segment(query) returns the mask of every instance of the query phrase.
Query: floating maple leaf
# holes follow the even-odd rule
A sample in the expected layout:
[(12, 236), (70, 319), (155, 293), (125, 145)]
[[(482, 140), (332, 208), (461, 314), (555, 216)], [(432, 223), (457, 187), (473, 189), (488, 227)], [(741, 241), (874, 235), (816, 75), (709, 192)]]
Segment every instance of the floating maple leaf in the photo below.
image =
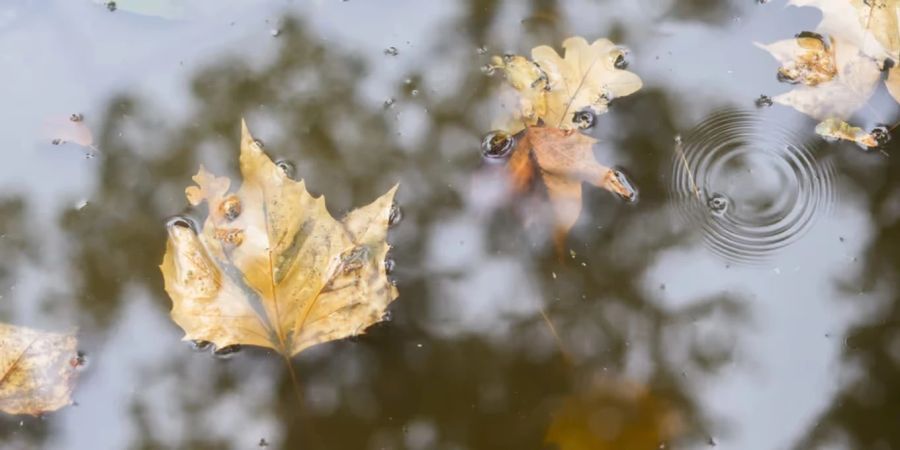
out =
[(520, 94), (520, 111), (515, 114), (516, 125), (511, 125), (506, 131), (514, 133), (528, 126), (542, 122), (548, 126), (564, 129), (576, 128), (575, 113), (587, 109), (596, 114), (602, 114), (607, 111), (609, 102), (616, 98), (626, 96), (639, 90), (642, 85), (641, 79), (633, 73), (616, 67), (624, 58), (624, 50), (606, 39), (599, 39), (590, 44), (582, 37), (572, 37), (564, 40), (565, 57), (560, 57), (554, 49), (548, 46), (540, 46), (532, 49), (532, 60), (514, 55), (493, 58), (493, 67), (503, 70), (510, 85)]
[(801, 36), (795, 39), (779, 41), (768, 45), (756, 44), (760, 47), (768, 51), (783, 64), (779, 71), (780, 76), (787, 81), (799, 84), (794, 90), (774, 97), (774, 101), (794, 108), (801, 112), (820, 120), (832, 118), (847, 118), (865, 104), (873, 92), (880, 77), (880, 70), (876, 62), (860, 52), (859, 48), (852, 44), (835, 39), (827, 41), (821, 36)]
[(201, 232), (197, 234), (186, 221), (175, 221), (168, 226), (169, 239), (161, 267), (166, 289), (173, 302), (171, 317), (186, 333), (183, 339), (212, 342), (218, 348), (241, 344), (272, 348), (287, 358), (315, 344), (356, 335), (381, 320), (387, 307), (399, 294), (386, 275), (385, 256), (389, 249), (386, 239), (391, 209), (396, 186), (369, 205), (351, 212), (341, 220), (334, 219), (326, 209), (323, 197), (315, 198), (306, 191), (304, 183), (292, 180), (265, 155), (244, 124), (242, 128), (240, 168), (244, 183), (235, 193), (229, 193), (230, 179), (213, 176), (202, 167), (194, 179), (198, 186), (187, 187), (186, 194), (191, 204), (207, 203), (209, 212)]
[(597, 140), (573, 130), (563, 130), (555, 128), (531, 126), (526, 129), (514, 147), (507, 166), (514, 188), (519, 192), (525, 191), (538, 176), (545, 186), (554, 211), (555, 221), (554, 239), (560, 251), (566, 235), (579, 217), (582, 207), (582, 183), (586, 182), (608, 190), (630, 201), (636, 200), (637, 193), (622, 173), (598, 163), (593, 154), (593, 145)]
[(0, 410), (10, 414), (38, 415), (59, 409), (72, 403), (71, 396), (79, 364), (79, 358), (76, 351), (77, 342), (74, 334), (44, 332), (25, 327), (0, 324)]

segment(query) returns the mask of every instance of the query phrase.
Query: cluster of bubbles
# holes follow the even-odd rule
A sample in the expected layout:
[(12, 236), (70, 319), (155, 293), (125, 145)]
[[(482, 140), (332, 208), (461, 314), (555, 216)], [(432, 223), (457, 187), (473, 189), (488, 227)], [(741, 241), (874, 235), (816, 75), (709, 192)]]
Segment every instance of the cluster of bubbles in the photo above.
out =
[(733, 262), (754, 263), (763, 262), (768, 256), (798, 240), (818, 218), (829, 211), (834, 201), (833, 168), (828, 162), (818, 158), (811, 147), (818, 140), (799, 137), (773, 120), (748, 111), (727, 110), (713, 115), (698, 125), (681, 139), (676, 140), (677, 147), (674, 155), (671, 193), (688, 225), (701, 227), (706, 244), (716, 253)]

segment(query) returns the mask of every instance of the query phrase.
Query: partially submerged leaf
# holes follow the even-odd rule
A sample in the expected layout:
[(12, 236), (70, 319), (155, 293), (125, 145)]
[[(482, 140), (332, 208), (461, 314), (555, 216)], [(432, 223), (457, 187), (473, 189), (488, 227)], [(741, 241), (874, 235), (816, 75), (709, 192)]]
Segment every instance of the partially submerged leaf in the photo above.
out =
[(637, 194), (621, 173), (598, 163), (593, 153), (593, 145), (597, 140), (572, 130), (533, 126), (527, 128), (514, 149), (507, 166), (514, 188), (520, 192), (525, 191), (538, 176), (545, 186), (555, 214), (555, 240), (559, 250), (567, 234), (579, 217), (582, 206), (582, 183), (586, 182), (608, 190), (629, 201), (635, 200)]
[(768, 51), (782, 63), (779, 73), (799, 84), (794, 90), (774, 97), (774, 101), (794, 108), (812, 117), (822, 120), (833, 117), (847, 118), (864, 105), (872, 94), (880, 78), (880, 69), (875, 61), (861, 53), (857, 47), (852, 44), (832, 38), (829, 43), (815, 44), (816, 38), (808, 37), (800, 37), (795, 39), (780, 41), (768, 45), (756, 44), (760, 47)]
[(590, 44), (582, 37), (571, 37), (562, 42), (566, 54), (562, 57), (550, 46), (541, 46), (533, 48), (531, 61), (521, 56), (494, 57), (494, 66), (502, 70), (513, 88), (519, 91), (521, 106), (517, 119), (522, 125), (506, 131), (516, 132), (529, 125), (536, 125), (542, 122), (549, 127), (565, 129), (577, 128), (577, 124), (573, 121), (575, 113), (586, 109), (600, 115), (607, 111), (609, 102), (616, 98), (630, 95), (642, 87), (641, 79), (633, 73), (617, 67), (617, 62), (624, 57), (624, 50), (606, 39), (599, 39)]
[(90, 129), (85, 123), (81, 115), (74, 114), (70, 117), (52, 117), (45, 120), (42, 126), (42, 135), (56, 145), (67, 143), (72, 143), (90, 149), (95, 150), (93, 134)]
[(357, 335), (381, 320), (389, 303), (397, 297), (397, 290), (386, 276), (385, 257), (389, 249), (386, 239), (390, 213), (396, 186), (369, 205), (351, 212), (341, 220), (334, 219), (326, 209), (323, 197), (315, 198), (308, 193), (303, 182), (294, 181), (269, 159), (244, 125), (242, 132), (240, 166), (243, 182), (236, 192), (228, 194), (230, 183), (227, 178), (216, 177), (202, 168), (194, 178), (198, 185), (185, 190), (189, 201), (195, 205), (206, 202), (210, 211), (199, 235), (186, 223), (176, 221), (168, 226), (169, 238), (161, 268), (167, 291), (173, 301), (172, 318), (185, 332), (184, 340), (210, 341), (219, 348), (240, 344), (271, 348), (286, 356), (292, 356), (315, 344)]
[(0, 411), (10, 414), (38, 415), (59, 409), (72, 403), (71, 396), (77, 374), (78, 358), (76, 349), (77, 341), (73, 334), (44, 332), (25, 327), (16, 326), (0, 323)]
[(873, 148), (879, 145), (878, 141), (873, 135), (858, 127), (855, 127), (842, 120), (835, 118), (829, 118), (819, 123), (815, 128), (815, 132), (821, 136), (829, 140), (844, 140), (854, 142), (865, 148)]
[(555, 414), (552, 422), (546, 433), (546, 442), (554, 444), (560, 450), (597, 450), (650, 449), (662, 448), (664, 444), (678, 436), (684, 427), (681, 415), (671, 403), (655, 395), (645, 387), (632, 381), (600, 378), (587, 387), (565, 399)]
[(790, 0), (789, 4), (796, 6), (810, 6), (819, 8), (823, 15), (822, 21), (816, 28), (818, 32), (829, 35), (844, 42), (852, 43), (865, 54), (879, 61), (889, 58), (896, 58), (900, 49), (897, 34), (897, 12), (898, 4), (897, 0)]

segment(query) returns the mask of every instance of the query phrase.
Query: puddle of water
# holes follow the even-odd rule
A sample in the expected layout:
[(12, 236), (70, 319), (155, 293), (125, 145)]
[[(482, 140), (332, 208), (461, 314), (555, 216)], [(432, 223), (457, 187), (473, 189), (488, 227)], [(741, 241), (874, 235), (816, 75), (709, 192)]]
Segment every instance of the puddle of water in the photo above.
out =
[[(668, 448), (900, 448), (894, 421), (900, 368), (898, 297), (900, 191), (897, 158), (862, 152), (852, 144), (825, 144), (812, 133), (814, 122), (780, 105), (755, 107), (761, 93), (772, 97), (790, 88), (776, 81), (777, 62), (751, 42), (772, 42), (814, 28), (820, 17), (814, 9), (740, 1), (474, 2), (467, 3), (328, 1), (250, 5), (236, 0), (194, 5), (171, 14), (152, 8), (132, 9), (125, 1), (113, 12), (92, 0), (35, 2), (15, 0), (0, 5), (0, 94), (8, 107), (0, 122), (0, 145), (6, 151), (0, 174), (0, 321), (49, 329), (76, 328), (90, 363), (81, 374), (73, 406), (38, 419), (0, 416), (0, 448), (214, 448), (443, 449), (542, 449), (559, 410), (576, 413), (617, 446), (658, 441)], [(211, 171), (235, 177), (240, 117), (246, 118), (272, 158), (293, 178), (303, 178), (313, 193), (326, 195), (330, 211), (338, 216), (400, 183), (390, 265), (400, 293), (386, 322), (353, 339), (319, 345), (293, 359), (303, 403), (298, 403), (289, 374), (276, 354), (250, 347), (221, 359), (180, 339), (158, 271), (169, 217), (197, 220), (198, 211), (187, 209), (183, 190), (201, 162)], [(599, 162), (624, 169), (641, 198), (629, 205), (598, 189), (585, 189), (583, 211), (560, 261), (546, 233), (521, 221), (547, 205), (511, 201), (497, 164), (484, 161), (482, 139), (492, 129), (501, 81), (480, 72), (492, 54), (524, 53), (537, 44), (557, 44), (570, 35), (608, 37), (630, 49), (627, 67), (645, 80), (643, 90), (613, 102), (609, 114), (594, 117), (585, 132), (600, 140), (594, 151)], [(53, 144), (44, 129), (48, 120), (76, 114), (91, 131), (95, 150), (72, 143)], [(897, 107), (882, 88), (858, 120), (867, 127), (898, 122)], [(503, 156), (506, 149), (488, 145), (487, 152)]]

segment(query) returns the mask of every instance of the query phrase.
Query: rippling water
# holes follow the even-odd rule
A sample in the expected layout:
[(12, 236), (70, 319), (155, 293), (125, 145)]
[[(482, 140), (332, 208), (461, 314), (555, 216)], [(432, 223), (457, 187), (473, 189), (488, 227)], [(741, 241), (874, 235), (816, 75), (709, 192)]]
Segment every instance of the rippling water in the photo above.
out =
[(791, 130), (760, 112), (729, 110), (712, 114), (682, 137), (676, 147), (672, 163), (672, 178), (671, 193), (686, 221), (701, 228), (704, 239), (710, 249), (730, 261), (748, 263), (763, 263), (776, 252), (801, 238), (821, 216), (829, 213), (835, 201), (834, 169), (830, 160), (819, 158), (816, 153), (819, 142)]

